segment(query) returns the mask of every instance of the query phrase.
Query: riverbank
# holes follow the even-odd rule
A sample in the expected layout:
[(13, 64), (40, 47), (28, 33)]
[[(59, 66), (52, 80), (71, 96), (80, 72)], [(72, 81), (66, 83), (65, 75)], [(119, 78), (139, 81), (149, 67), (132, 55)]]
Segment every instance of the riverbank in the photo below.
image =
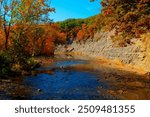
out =
[(148, 74), (147, 76), (148, 71), (146, 69), (139, 67), (129, 64), (127, 64), (123, 63), (118, 60), (112, 60), (101, 57), (100, 56), (96, 57), (91, 56), (83, 53), (75, 52), (56, 52), (55, 54), (60, 56), (64, 54), (68, 55), (69, 56), (74, 56), (79, 59), (89, 60), (93, 62), (95, 63), (93, 64), (97, 64), (102, 65), (98, 67), (100, 68), (107, 67), (107, 68), (120, 70), (120, 71), (129, 72), (140, 75), (143, 75), (147, 77), (148, 79)]
[[(85, 55), (94, 58), (99, 59), (103, 59), (109, 61), (114, 62), (122, 66), (130, 66), (131, 68), (138, 69), (139, 72), (143, 71), (148, 72), (150, 71), (150, 68), (149, 63), (150, 63), (149, 59), (149, 55), (145, 47), (141, 41), (138, 40), (140, 39), (133, 39), (132, 42), (134, 44), (128, 45), (125, 47), (116, 47), (112, 41), (111, 37), (114, 36), (114, 32), (112, 31), (110, 32), (102, 32), (96, 33), (92, 40), (91, 38), (85, 42), (80, 42), (80, 43), (75, 41), (71, 44), (66, 46), (67, 45), (58, 45), (55, 51), (55, 53), (71, 53), (81, 55)], [(128, 67), (127, 68), (128, 70)]]

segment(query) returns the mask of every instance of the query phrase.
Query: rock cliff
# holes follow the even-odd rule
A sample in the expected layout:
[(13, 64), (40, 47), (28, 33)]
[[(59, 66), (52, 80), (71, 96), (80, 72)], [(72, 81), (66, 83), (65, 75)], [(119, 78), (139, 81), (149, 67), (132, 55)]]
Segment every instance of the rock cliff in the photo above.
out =
[(131, 64), (140, 67), (144, 68), (149, 71), (150, 71), (150, 57), (145, 46), (143, 42), (135, 39), (132, 40), (134, 40), (134, 44), (126, 46), (127, 47), (114, 47), (114, 45), (111, 38), (114, 35), (114, 31), (110, 31), (112, 32), (100, 32), (96, 33), (93, 39), (90, 39), (85, 42), (80, 43), (75, 41), (70, 45), (64, 46), (66, 45), (61, 45), (57, 46), (56, 51), (57, 52), (74, 52), (86, 54), (86, 55), (94, 57), (101, 57), (113, 60), (117, 60), (121, 62), (127, 64)]

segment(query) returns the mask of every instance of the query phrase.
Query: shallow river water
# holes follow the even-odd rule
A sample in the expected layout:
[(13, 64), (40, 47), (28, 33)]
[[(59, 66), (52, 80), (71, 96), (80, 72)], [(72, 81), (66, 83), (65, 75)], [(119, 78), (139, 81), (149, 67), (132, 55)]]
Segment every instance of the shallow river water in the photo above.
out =
[(44, 100), (78, 100), (80, 99), (87, 100), (122, 99), (150, 99), (149, 80), (139, 75), (126, 72), (117, 70), (110, 68), (104, 67), (94, 62), (87, 60), (71, 58), (56, 58), (53, 63), (47, 65), (39, 68), (33, 71), (32, 75), (26, 76), (21, 76), (5, 79), (0, 79), (0, 99), (13, 99)]
[[(67, 68), (67, 67), (72, 66), (74, 66), (80, 64), (86, 64), (87, 61), (79, 60), (67, 60), (63, 61), (59, 61), (53, 64), (52, 67), (54, 69), (52, 74), (48, 74), (42, 73), (43, 74), (38, 74), (35, 76), (30, 76), (25, 78), (24, 83), (28, 86), (38, 89), (42, 92), (37, 95), (29, 97), (32, 99), (104, 99), (104, 97), (100, 95), (101, 94), (97, 91), (97, 87), (100, 86), (104, 86), (106, 87), (104, 83), (102, 82), (98, 82), (98, 78), (95, 73), (84, 71), (80, 71)], [(47, 69), (49, 68), (41, 68), (37, 70)]]

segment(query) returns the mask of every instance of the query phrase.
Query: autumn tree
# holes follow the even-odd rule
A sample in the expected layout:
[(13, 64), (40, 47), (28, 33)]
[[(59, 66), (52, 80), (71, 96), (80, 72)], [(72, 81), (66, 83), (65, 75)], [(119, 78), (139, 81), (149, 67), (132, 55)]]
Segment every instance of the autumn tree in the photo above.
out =
[[(33, 56), (37, 53), (36, 49), (41, 47), (42, 43), (37, 43), (43, 41), (38, 41), (43, 38), (45, 37), (42, 35), (47, 33), (43, 27), (40, 25), (43, 25), (51, 23), (50, 15), (48, 15), (56, 9), (50, 7), (50, 1), (48, 0), (0, 0), (0, 42), (5, 41), (3, 45), (6, 51), (2, 51), (0, 54), (0, 58), (1, 60), (0, 65), (4, 66), (4, 69), (2, 66), (0, 69), (0, 74), (2, 73), (6, 73), (5, 71), (9, 71), (14, 66), (12, 65), (16, 64), (22, 67), (19, 67), (24, 70), (24, 69), (29, 70), (30, 66), (32, 62), (29, 62), (32, 54)], [(10, 66), (8, 70), (7, 69), (6, 66)], [(30, 48), (27, 47), (32, 47)]]
[(1, 24), (1, 28), (3, 28), (5, 35), (5, 48), (7, 51), (8, 45), (8, 40), (10, 32), (10, 28), (12, 24), (13, 12), (15, 8), (16, 4), (17, 3), (13, 0), (12, 1), (6, 0), (0, 0), (0, 12)]
[[(27, 33), (29, 29), (35, 27), (36, 30), (37, 28), (37, 24), (39, 24), (43, 22), (48, 22), (52, 20), (49, 20), (49, 13), (55, 10), (53, 9), (55, 8), (50, 8), (49, 4), (50, 4), (48, 0), (0, 0), (0, 12), (2, 28), (5, 34), (5, 47), (6, 51), (8, 48), (8, 44), (9, 38), (11, 38), (12, 38), (12, 36), (10, 37), (10, 33), (13, 35), (13, 39), (14, 38), (18, 39), (26, 33)], [(13, 26), (17, 27), (21, 27), (16, 29), (18, 30), (17, 31), (12, 28)], [(14, 30), (11, 30), (12, 29)]]
[[(104, 27), (109, 30), (116, 29), (116, 36), (121, 38), (118, 40), (124, 43), (124, 44), (129, 43), (130, 43), (130, 40), (134, 37), (139, 37), (143, 34), (148, 32), (150, 29), (150, 0), (101, 0), (102, 10), (96, 22), (99, 23), (99, 26), (104, 28)], [(92, 0), (90, 1), (94, 1), (96, 0)], [(104, 18), (103, 19), (103, 20), (100, 19)]]

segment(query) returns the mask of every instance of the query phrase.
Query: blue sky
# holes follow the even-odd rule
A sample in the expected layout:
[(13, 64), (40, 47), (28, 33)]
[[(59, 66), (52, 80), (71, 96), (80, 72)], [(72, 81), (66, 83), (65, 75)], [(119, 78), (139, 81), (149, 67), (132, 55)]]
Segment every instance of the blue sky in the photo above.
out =
[(50, 17), (55, 21), (60, 21), (70, 18), (85, 18), (91, 16), (92, 16), (99, 13), (100, 11), (100, 6), (99, 2), (101, 1), (97, 0), (94, 2), (90, 2), (90, 0), (51, 0), (51, 7), (55, 7), (56, 11), (56, 13), (52, 13)]

